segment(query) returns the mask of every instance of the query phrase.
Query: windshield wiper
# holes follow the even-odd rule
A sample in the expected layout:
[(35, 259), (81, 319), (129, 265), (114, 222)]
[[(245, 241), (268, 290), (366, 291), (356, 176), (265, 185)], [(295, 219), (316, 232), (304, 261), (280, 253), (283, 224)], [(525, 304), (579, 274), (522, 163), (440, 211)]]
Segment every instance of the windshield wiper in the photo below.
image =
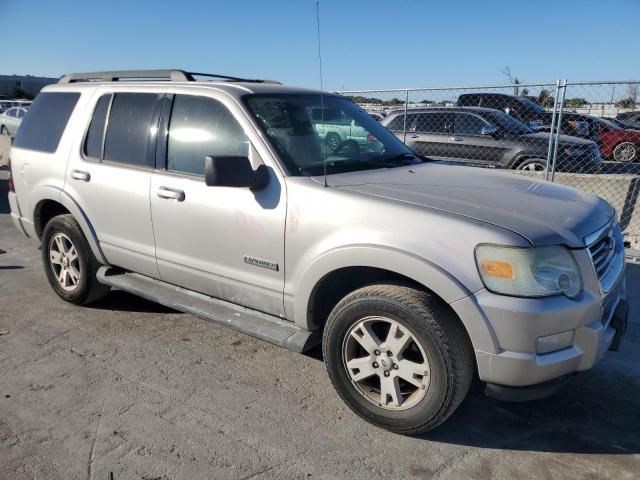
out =
[[(405, 152), (400, 154), (394, 155), (387, 157), (383, 157), (377, 161), (381, 163), (396, 163), (405, 162), (405, 164), (407, 160), (419, 160), (418, 164), (419, 163), (426, 163), (427, 159), (418, 155), (409, 152)], [(406, 164), (412, 164), (411, 162)]]

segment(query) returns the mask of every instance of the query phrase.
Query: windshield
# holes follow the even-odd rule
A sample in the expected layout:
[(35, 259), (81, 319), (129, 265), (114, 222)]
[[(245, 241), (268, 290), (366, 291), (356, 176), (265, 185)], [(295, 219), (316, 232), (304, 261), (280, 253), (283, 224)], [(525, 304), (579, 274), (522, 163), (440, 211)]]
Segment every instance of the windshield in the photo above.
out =
[(541, 113), (545, 112), (545, 109), (539, 104), (525, 97), (518, 97), (520, 102), (527, 111), (534, 113)]
[(292, 176), (310, 176), (323, 174), (326, 161), (326, 170), (328, 174), (379, 168), (388, 168), (423, 162), (394, 135), (348, 99), (329, 94), (321, 96), (317, 94), (257, 94), (244, 97), (245, 102)]
[(603, 124), (609, 128), (613, 130), (620, 130), (622, 129), (620, 125), (616, 122), (609, 119), (601, 118), (598, 120)]
[(489, 120), (505, 133), (520, 135), (535, 133), (529, 126), (509, 115), (500, 111), (486, 111), (488, 112), (483, 112)]

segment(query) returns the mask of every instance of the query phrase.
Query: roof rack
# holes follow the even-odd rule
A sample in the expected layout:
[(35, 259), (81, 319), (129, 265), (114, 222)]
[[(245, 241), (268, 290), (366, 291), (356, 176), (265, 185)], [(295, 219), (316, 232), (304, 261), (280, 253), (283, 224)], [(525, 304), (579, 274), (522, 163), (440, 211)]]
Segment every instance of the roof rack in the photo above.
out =
[(182, 70), (172, 69), (174, 70), (143, 70), (113, 71), (77, 73), (65, 75), (60, 78), (58, 83), (72, 83), (97, 81), (104, 82), (111, 82), (125, 80), (162, 80), (174, 82), (193, 82), (198, 80), (194, 77), (204, 77), (220, 79), (233, 82), (272, 83), (281, 83), (273, 80), (249, 79), (224, 75), (194, 72), (189, 72)]

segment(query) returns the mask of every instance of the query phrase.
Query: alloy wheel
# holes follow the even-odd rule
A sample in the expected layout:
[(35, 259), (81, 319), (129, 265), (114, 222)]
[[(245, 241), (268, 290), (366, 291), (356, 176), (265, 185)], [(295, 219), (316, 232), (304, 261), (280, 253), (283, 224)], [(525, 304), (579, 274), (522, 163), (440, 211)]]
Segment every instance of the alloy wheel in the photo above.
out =
[(68, 236), (63, 233), (57, 233), (51, 237), (49, 244), (49, 263), (57, 282), (61, 288), (68, 292), (74, 291), (78, 288), (81, 277), (81, 271), (78, 253), (73, 243)]
[(630, 162), (634, 160), (637, 154), (637, 148), (634, 144), (629, 142), (625, 142), (618, 145), (614, 150), (614, 160), (621, 162)]
[(430, 380), (430, 368), (424, 349), (411, 331), (399, 322), (390, 318), (378, 316), (370, 316), (360, 320), (351, 327), (344, 339), (342, 353), (344, 366), (352, 383), (360, 394), (371, 403), (388, 410), (406, 410), (418, 404), (426, 395)]

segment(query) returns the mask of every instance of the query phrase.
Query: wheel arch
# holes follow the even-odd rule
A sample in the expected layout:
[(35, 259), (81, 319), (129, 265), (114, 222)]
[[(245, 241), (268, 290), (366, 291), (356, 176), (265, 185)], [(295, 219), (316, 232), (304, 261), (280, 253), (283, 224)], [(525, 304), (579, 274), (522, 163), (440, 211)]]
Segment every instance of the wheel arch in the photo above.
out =
[(330, 312), (340, 299), (355, 289), (381, 281), (398, 281), (430, 292), (443, 301), (463, 325), (474, 347), (491, 351), (495, 349), (495, 338), (488, 323), (483, 320), (478, 321), (479, 316), (464, 318), (451, 304), (473, 294), (451, 275), (425, 259), (399, 250), (375, 246), (350, 246), (337, 249), (327, 253), (311, 264), (305, 271), (298, 287), (294, 304), (294, 319), (297, 325), (310, 330), (322, 329)]
[(33, 212), (33, 221), (35, 233), (38, 239), (40, 239), (47, 222), (54, 216), (67, 213), (72, 215), (76, 220), (80, 226), (95, 257), (102, 264), (108, 264), (100, 248), (97, 235), (90, 221), (85, 213), (75, 200), (65, 192), (55, 187), (42, 187)]

